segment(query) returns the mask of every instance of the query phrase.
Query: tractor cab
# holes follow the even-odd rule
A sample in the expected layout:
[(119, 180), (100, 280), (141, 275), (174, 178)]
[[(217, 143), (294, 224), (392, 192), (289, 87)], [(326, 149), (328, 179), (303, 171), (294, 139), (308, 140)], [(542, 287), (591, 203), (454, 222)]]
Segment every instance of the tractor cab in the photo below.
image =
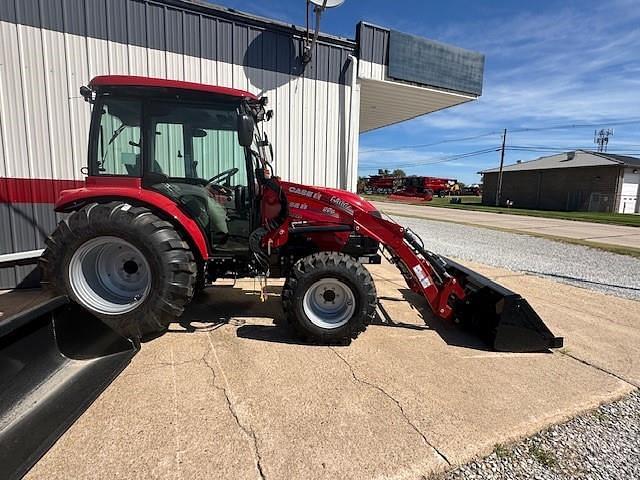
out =
[(211, 257), (249, 256), (249, 235), (256, 227), (257, 217), (255, 170), (259, 167), (259, 149), (254, 134), (255, 111), (264, 111), (263, 102), (251, 94), (237, 90), (162, 80), (154, 80), (153, 84), (132, 85), (131, 79), (124, 85), (119, 85), (124, 77), (97, 77), (83, 93), (94, 103), (89, 143), (89, 177), (111, 184), (119, 178), (138, 179), (143, 189), (152, 190), (170, 198), (196, 222), (207, 240)]

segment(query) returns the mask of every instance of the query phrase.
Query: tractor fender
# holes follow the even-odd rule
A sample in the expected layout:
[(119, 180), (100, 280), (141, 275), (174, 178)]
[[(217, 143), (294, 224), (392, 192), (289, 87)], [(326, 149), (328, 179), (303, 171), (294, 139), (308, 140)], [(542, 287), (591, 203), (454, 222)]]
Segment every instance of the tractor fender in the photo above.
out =
[(188, 242), (195, 249), (201, 260), (207, 260), (209, 256), (207, 240), (199, 225), (171, 199), (157, 192), (141, 188), (137, 182), (137, 185), (127, 186), (86, 186), (81, 188), (62, 191), (55, 205), (55, 212), (71, 212), (77, 210), (87, 203), (119, 200), (128, 201), (136, 205), (146, 206), (173, 224), (179, 231), (185, 235)]

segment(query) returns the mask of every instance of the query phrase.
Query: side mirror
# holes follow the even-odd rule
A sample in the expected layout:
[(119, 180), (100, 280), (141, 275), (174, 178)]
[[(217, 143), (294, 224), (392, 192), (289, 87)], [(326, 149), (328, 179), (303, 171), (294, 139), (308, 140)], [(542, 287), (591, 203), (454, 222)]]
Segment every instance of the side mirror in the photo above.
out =
[(95, 100), (95, 94), (91, 89), (86, 86), (81, 86), (79, 91), (84, 100), (92, 104)]
[(252, 145), (253, 141), (254, 127), (254, 120), (249, 114), (245, 113), (239, 113), (237, 123), (238, 137), (240, 145), (244, 147), (248, 147)]

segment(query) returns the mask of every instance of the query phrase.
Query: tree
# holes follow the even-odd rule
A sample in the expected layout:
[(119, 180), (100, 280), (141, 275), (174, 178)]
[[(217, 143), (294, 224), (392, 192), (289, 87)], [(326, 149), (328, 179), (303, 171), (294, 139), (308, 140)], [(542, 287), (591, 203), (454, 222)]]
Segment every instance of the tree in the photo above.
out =
[(406, 177), (406, 173), (401, 169), (395, 169), (394, 171), (393, 169), (392, 175), (398, 177)]
[(366, 177), (358, 176), (357, 185), (357, 192), (360, 193), (364, 192), (365, 188), (367, 183), (368, 177)]

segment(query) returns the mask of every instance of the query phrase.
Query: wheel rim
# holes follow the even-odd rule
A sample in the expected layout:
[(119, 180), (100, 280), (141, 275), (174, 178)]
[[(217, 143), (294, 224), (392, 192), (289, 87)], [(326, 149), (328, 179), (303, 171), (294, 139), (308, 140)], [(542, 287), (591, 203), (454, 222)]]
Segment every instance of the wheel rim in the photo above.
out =
[(69, 264), (69, 280), (71, 288), (79, 303), (99, 313), (107, 315), (119, 315), (132, 311), (145, 300), (151, 290), (151, 275), (149, 265), (146, 259), (139, 249), (121, 238), (110, 236), (102, 236), (89, 240), (80, 246), (73, 255)]
[(351, 288), (341, 281), (334, 278), (325, 278), (316, 282), (308, 289), (303, 298), (303, 308), (306, 315), (313, 324), (319, 327), (327, 329), (333, 329), (338, 328), (348, 323), (355, 311), (355, 296)]

